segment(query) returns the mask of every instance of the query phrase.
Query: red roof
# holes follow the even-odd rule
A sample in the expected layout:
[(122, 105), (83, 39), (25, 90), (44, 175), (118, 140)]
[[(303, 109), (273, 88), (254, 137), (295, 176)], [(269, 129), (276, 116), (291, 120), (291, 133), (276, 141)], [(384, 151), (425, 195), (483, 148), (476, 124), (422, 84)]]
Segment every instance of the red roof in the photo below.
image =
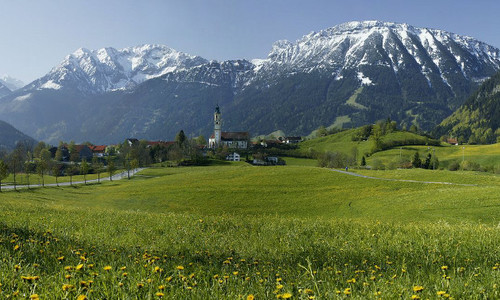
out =
[(92, 146), (88, 147), (93, 151), (91, 152), (98, 153), (104, 153), (107, 147), (106, 145), (95, 145), (97, 146)]
[(222, 132), (221, 135), (221, 140), (226, 141), (240, 141), (249, 140), (249, 133), (247, 132)]

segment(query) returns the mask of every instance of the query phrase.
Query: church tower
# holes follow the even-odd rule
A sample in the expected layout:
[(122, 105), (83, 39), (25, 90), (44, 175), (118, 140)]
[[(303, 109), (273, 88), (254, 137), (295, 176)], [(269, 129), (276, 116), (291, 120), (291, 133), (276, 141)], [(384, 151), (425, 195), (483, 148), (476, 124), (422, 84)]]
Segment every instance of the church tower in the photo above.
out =
[(214, 137), (215, 147), (219, 146), (221, 142), (221, 135), (222, 131), (221, 124), (221, 115), (219, 106), (217, 105), (215, 109), (214, 116)]

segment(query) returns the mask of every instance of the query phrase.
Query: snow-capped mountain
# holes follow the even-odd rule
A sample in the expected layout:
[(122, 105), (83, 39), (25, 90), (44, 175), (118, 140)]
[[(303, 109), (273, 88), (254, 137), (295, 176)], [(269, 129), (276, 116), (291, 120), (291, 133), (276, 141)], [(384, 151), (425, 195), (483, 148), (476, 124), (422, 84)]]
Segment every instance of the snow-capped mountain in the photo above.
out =
[(46, 75), (27, 86), (25, 90), (38, 89), (75, 89), (84, 93), (100, 93), (117, 90), (130, 89), (146, 80), (160, 76), (166, 73), (197, 66), (208, 62), (199, 56), (191, 56), (162, 45), (143, 45), (136, 47), (131, 47), (118, 50), (110, 47), (97, 50), (90, 50), (81, 48), (65, 58), (61, 64), (54, 68)]
[(281, 129), (288, 134), (299, 135), (307, 134), (322, 125), (357, 126), (389, 118), (404, 126), (415, 124), (424, 129), (431, 129), (458, 108), (480, 83), (500, 70), (500, 50), (472, 38), (434, 29), (419, 28), (404, 24), (373, 21), (347, 23), (306, 35), (295, 42), (279, 41), (274, 44), (267, 58), (261, 59), (217, 62), (181, 53), (167, 47), (148, 45), (117, 50), (112, 48), (93, 50), (81, 49), (66, 57), (62, 63), (45, 76), (1, 99), (0, 117), (38, 139), (56, 143), (60, 140), (90, 141), (105, 143), (121, 141), (132, 136), (149, 139), (171, 139), (181, 129), (196, 135), (210, 133), (213, 107), (218, 103), (223, 111), (224, 130), (249, 131), (254, 135), (265, 134)]
[(460, 73), (464, 78), (478, 82), (483, 81), (490, 76), (483, 74), (500, 68), (500, 53), (498, 49), (470, 37), (455, 34), (440, 30), (413, 27), (407, 24), (373, 21), (345, 23), (319, 32), (313, 32), (294, 43), (287, 41), (279, 41), (275, 43), (267, 59), (260, 62), (259, 70), (272, 70), (275, 75), (284, 72), (309, 71), (328, 69), (333, 69), (340, 77), (343, 70), (358, 70), (365, 65), (375, 65), (391, 68), (395, 74), (413, 64), (417, 66), (431, 85), (431, 74), (438, 74), (446, 84), (451, 74)]
[(25, 85), (21, 80), (14, 78), (8, 75), (3, 75), (1, 76), (0, 77), (0, 83), (7, 87), (9, 90), (14, 91), (21, 88)]

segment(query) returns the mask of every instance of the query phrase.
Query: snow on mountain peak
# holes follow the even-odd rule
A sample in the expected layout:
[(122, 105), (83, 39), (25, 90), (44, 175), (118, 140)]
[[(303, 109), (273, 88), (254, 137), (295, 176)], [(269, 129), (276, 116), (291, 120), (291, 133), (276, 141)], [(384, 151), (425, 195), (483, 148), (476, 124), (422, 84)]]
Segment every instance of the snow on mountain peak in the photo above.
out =
[(312, 32), (293, 43), (286, 41), (279, 41), (274, 44), (266, 60), (259, 66), (257, 71), (272, 70), (277, 73), (289, 73), (301, 70), (307, 72), (318, 69), (333, 69), (332, 73), (340, 74), (341, 70), (350, 69), (358, 71), (362, 65), (383, 65), (391, 68), (396, 72), (404, 68), (406, 64), (416, 63), (426, 76), (431, 72), (437, 72), (445, 83), (448, 77), (458, 72), (475, 81), (482, 81), (481, 75), (483, 71), (471, 66), (480, 66), (487, 68), (500, 69), (500, 50), (470, 37), (447, 32), (440, 30), (414, 27), (404, 23), (399, 23), (375, 21), (355, 21), (342, 24), (317, 32)]
[(146, 44), (136, 47), (130, 47), (118, 50), (111, 47), (103, 48), (96, 50), (89, 50), (82, 47), (66, 57), (60, 65), (56, 67), (48, 74), (39, 80), (36, 86), (40, 89), (58, 89), (68, 85), (76, 87), (81, 91), (93, 93), (124, 89), (134, 86), (148, 79), (160, 76), (166, 73), (181, 69), (193, 67), (208, 62), (203, 58), (186, 54), (162, 45), (155, 45)]
[(0, 84), (4, 85), (5, 86), (12, 91), (19, 89), (25, 85), (21, 80), (14, 78), (8, 75), (4, 74), (5, 75), (0, 75)]

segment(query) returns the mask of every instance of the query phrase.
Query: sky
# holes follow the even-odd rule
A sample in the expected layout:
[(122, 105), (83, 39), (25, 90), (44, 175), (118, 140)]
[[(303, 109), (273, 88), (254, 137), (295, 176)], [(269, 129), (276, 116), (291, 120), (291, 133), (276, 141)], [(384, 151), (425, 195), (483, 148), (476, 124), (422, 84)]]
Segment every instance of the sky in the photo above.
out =
[(292, 42), (313, 31), (318, 31), (349, 21), (375, 20), (405, 23), (418, 27), (440, 29), (463, 35), (469, 35), (500, 49), (500, 17), (500, 0), (357, 0), (353, 1), (337, 0), (171, 0), (0, 0), (0, 75), (6, 74), (28, 83), (46, 74), (69, 54), (80, 48), (95, 49), (106, 47), (122, 48), (146, 44), (163, 44), (179, 51), (213, 60), (266, 58), (274, 41), (286, 39)]

